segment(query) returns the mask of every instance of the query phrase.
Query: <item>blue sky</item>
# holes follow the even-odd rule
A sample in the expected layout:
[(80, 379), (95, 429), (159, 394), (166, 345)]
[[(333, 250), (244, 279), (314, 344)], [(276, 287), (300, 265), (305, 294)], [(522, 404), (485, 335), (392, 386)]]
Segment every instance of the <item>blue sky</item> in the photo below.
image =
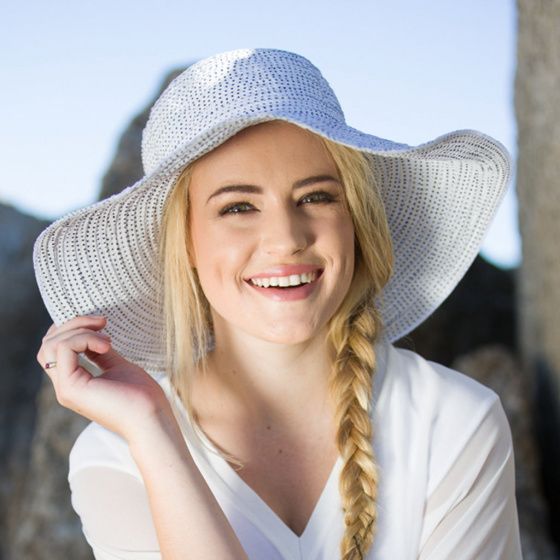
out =
[[(149, 102), (167, 71), (219, 52), (244, 47), (276, 47), (301, 53), (318, 66), (332, 85), (341, 102), (349, 124), (376, 135), (415, 145), (450, 131), (473, 127), (499, 139), (515, 156), (516, 130), (513, 109), (513, 84), (515, 68), (516, 13), (514, 0), (473, 0), (454, 2), (447, 0), (287, 0), (279, 1), (169, 0), (21, 0), (0, 5), (0, 67), (4, 86), (0, 92), (0, 149), (3, 177), (0, 183), (0, 200), (34, 215), (50, 219), (95, 201), (102, 176), (114, 153), (118, 137), (131, 118)], [(485, 244), (484, 255), (505, 267), (517, 264), (520, 252), (514, 193), (508, 195)]]

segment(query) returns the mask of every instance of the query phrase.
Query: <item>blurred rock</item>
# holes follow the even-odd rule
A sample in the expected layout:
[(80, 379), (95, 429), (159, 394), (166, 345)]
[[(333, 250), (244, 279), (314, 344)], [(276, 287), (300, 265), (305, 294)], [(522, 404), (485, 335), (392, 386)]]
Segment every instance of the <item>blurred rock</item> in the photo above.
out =
[(152, 105), (172, 80), (180, 74), (184, 69), (179, 69), (171, 72), (164, 80), (154, 100), (139, 114), (133, 119), (120, 138), (115, 156), (103, 178), (99, 200), (107, 198), (134, 184), (143, 177), (143, 170), (141, 158), (141, 148), (142, 132), (147, 122)]
[(560, 236), (560, 187), (558, 179), (560, 175), (560, 2), (544, 0), (517, 0), (518, 25), (517, 44), (517, 65), (515, 81), (515, 111), (518, 127), (518, 147), (516, 188), (519, 212), (519, 226), (522, 239), (522, 262), (519, 273), (518, 293), (519, 329), (519, 350), (524, 370), (535, 383), (536, 424), (542, 461), (541, 474), (551, 513), (551, 529), (560, 550), (560, 316), (560, 253), (558, 249), (558, 240)]
[(455, 358), (472, 350), (490, 344), (499, 344), (513, 351), (516, 346), (515, 283), (515, 271), (501, 269), (493, 265), (480, 256), (478, 256), (456, 288), (443, 304), (425, 321), (396, 345), (412, 349), (427, 359), (449, 366)]
[(83, 535), (80, 521), (70, 505), (70, 493), (67, 480), (68, 464), (68, 457), (74, 441), (87, 424), (87, 420), (58, 405), (51, 383), (45, 382), (41, 391), (38, 406), (38, 420), (32, 448), (31, 462), (18, 516), (18, 526), (12, 541), (9, 560), (47, 560), (56, 559), (93, 560), (93, 554)]
[(18, 524), (18, 511), (25, 484), (30, 455), (30, 446), (35, 424), (36, 412), (35, 399), (41, 384), (42, 372), (35, 359), (42, 335), (51, 323), (44, 308), (35, 281), (31, 260), (33, 243), (39, 233), (48, 223), (21, 213), (10, 206), (0, 203), (0, 338), (0, 353), (2, 357), (0, 403), (0, 558), (7, 558), (7, 548)]

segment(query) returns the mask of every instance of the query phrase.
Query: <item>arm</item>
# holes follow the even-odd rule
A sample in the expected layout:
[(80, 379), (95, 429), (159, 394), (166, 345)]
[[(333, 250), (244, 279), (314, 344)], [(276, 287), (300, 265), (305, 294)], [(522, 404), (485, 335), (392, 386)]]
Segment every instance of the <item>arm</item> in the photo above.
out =
[(165, 419), (156, 417), (146, 425), (141, 436), (129, 440), (131, 453), (141, 472), (146, 487), (163, 559), (185, 559), (185, 551), (189, 551), (189, 558), (246, 559), (245, 554), (225, 516), (190, 456), (179, 428), (173, 416), (166, 415)]
[[(45, 337), (37, 359), (43, 367), (47, 362), (56, 362), (56, 367), (47, 370), (61, 404), (120, 435), (128, 441), (132, 455), (143, 478), (163, 560), (184, 560), (186, 551), (191, 559), (206, 558), (243, 559), (247, 558), (230, 525), (193, 461), (163, 390), (145, 371), (120, 357), (112, 348), (108, 337), (98, 331), (106, 325), (103, 317), (78, 317), (59, 327), (52, 327)], [(99, 377), (94, 377), (77, 363), (79, 353), (85, 353), (104, 373)]]

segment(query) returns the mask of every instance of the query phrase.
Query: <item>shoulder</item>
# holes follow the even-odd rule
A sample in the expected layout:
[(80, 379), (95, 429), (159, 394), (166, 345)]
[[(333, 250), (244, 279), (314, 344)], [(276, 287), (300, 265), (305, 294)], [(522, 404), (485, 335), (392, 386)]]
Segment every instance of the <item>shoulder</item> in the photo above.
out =
[(466, 449), (473, 450), (473, 442), (482, 442), (478, 447), (481, 462), (488, 453), (499, 451), (503, 463), (512, 455), (511, 433), (498, 395), (480, 383), (454, 370), (424, 359), (411, 351), (389, 347), (386, 354), (384, 381), (379, 400), (379, 420), (391, 438), (397, 437), (406, 442), (401, 452), (405, 454), (415, 453), (416, 460), (426, 463), (429, 473), (430, 486), (439, 483), (452, 466), (464, 455)]
[(388, 346), (385, 356), (385, 369), (383, 383), (379, 398), (379, 409), (391, 418), (397, 415), (402, 421), (414, 426), (415, 431), (422, 429), (422, 433), (436, 441), (444, 441), (449, 448), (466, 440), (482, 425), (489, 427), (493, 425), (502, 430), (504, 426), (504, 415), (498, 395), (490, 389), (464, 374), (425, 359), (413, 352)]
[(94, 552), (95, 557), (100, 559), (135, 558), (155, 559), (160, 558), (158, 541), (153, 522), (148, 497), (140, 473), (130, 454), (126, 440), (97, 424), (90, 424), (80, 435), (71, 452), (69, 478), (72, 506), (80, 518), (84, 535)]
[(416, 414), (436, 416), (444, 415), (459, 416), (466, 413), (470, 417), (477, 412), (483, 415), (499, 401), (499, 397), (492, 390), (467, 376), (437, 363), (426, 360), (412, 351), (386, 346), (381, 354), (383, 382), (380, 397), (408, 401)]
[(96, 558), (140, 558), (160, 558), (157, 537), (153, 523), (148, 498), (141, 474), (130, 452), (128, 442), (121, 436), (95, 423), (90, 423), (78, 437), (70, 453), (68, 477), (71, 491), (72, 506), (80, 518), (84, 534), (94, 553)]

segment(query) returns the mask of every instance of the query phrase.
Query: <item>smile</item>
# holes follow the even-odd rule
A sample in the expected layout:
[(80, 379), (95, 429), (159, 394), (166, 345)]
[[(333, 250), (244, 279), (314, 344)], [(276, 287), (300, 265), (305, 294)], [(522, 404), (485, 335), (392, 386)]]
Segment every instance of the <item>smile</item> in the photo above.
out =
[(316, 279), (318, 274), (316, 270), (312, 272), (299, 274), (292, 274), (287, 276), (283, 276), (262, 278), (251, 278), (250, 281), (253, 285), (263, 288), (275, 287), (286, 288), (298, 286), (304, 284), (308, 284), (312, 282)]

